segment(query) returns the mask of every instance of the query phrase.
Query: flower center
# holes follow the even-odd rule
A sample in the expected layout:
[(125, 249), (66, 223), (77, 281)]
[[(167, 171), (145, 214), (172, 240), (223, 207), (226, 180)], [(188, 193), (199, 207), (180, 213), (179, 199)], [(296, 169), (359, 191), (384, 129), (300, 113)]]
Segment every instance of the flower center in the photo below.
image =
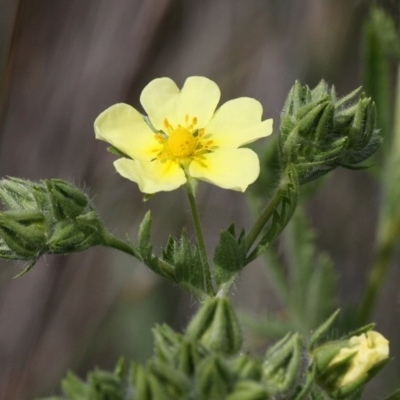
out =
[(196, 117), (191, 118), (186, 114), (184, 127), (180, 124), (174, 127), (169, 123), (168, 119), (164, 119), (164, 128), (166, 129), (155, 134), (155, 139), (163, 145), (163, 149), (158, 152), (155, 159), (162, 161), (167, 159), (176, 161), (182, 165), (186, 165), (188, 163), (194, 158), (199, 159), (205, 154), (213, 151), (217, 148), (209, 134), (205, 135), (204, 129), (196, 129), (197, 121)]
[(188, 158), (188, 157), (192, 156), (196, 149), (197, 143), (197, 138), (193, 136), (192, 132), (185, 128), (179, 126), (170, 133), (164, 145), (164, 150), (171, 158), (176, 159)]

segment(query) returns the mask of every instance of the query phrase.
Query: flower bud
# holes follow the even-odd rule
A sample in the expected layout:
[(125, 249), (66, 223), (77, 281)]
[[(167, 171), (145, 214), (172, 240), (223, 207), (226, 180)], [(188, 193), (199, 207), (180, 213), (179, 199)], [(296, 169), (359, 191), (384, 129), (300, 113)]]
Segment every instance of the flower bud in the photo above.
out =
[(288, 334), (280, 341), (266, 352), (265, 360), (262, 366), (262, 380), (265, 384), (270, 392), (275, 393), (287, 391), (292, 388), (298, 375), (301, 355), (301, 343), (298, 334)]
[(362, 388), (389, 360), (389, 342), (380, 333), (373, 331), (369, 331), (357, 336), (353, 336), (349, 339), (327, 343), (315, 349), (312, 354), (317, 370), (317, 382), (323, 388), (334, 398), (342, 398), (348, 396), (356, 390)]
[(194, 340), (198, 340), (206, 346), (215, 351), (226, 354), (234, 354), (241, 348), (242, 338), (238, 320), (231, 303), (229, 299), (224, 297), (216, 297), (211, 299), (206, 300), (187, 328), (186, 337)]
[(0, 182), (0, 197), (5, 206), (10, 210), (37, 210), (37, 204), (35, 198), (32, 193), (32, 189), (33, 185), (31, 181), (11, 177), (6, 179), (2, 179)]
[(269, 393), (263, 385), (257, 382), (250, 380), (244, 380), (238, 382), (234, 387), (232, 393), (227, 396), (225, 400), (267, 400), (271, 398)]
[(230, 390), (234, 381), (234, 377), (223, 360), (218, 355), (213, 355), (204, 359), (199, 364), (196, 370), (195, 380), (204, 399), (225, 399)]
[(57, 179), (54, 179), (45, 181), (55, 216), (57, 220), (72, 219), (82, 214), (87, 206), (88, 202), (87, 196), (80, 190), (73, 185), (65, 181)]
[(313, 90), (296, 82), (289, 93), (281, 116), (280, 137), (280, 161), (283, 168), (289, 163), (295, 164), (301, 184), (305, 183), (325, 174), (338, 166), (351, 168), (371, 156), (378, 148), (381, 141), (376, 124), (376, 109), (373, 101), (362, 93), (357, 100), (360, 90), (358, 89), (341, 99), (337, 99), (334, 87), (330, 87), (322, 80), (319, 85)]
[(68, 220), (57, 222), (54, 226), (53, 231), (48, 243), (49, 252), (55, 254), (64, 254), (82, 251), (94, 246), (104, 244), (103, 233), (104, 229), (95, 212), (91, 212), (89, 213), (78, 217), (74, 220)]
[(238, 380), (254, 380), (259, 381), (261, 376), (261, 368), (260, 361), (256, 358), (243, 354), (232, 360), (231, 367), (232, 371), (236, 374)]
[(36, 257), (46, 249), (46, 232), (45, 217), (42, 213), (34, 211), (24, 211), (7, 211), (0, 213), (0, 233), (4, 243), (9, 249), (15, 255), (13, 259), (26, 260), (31, 259)]
[(42, 181), (38, 183), (16, 178), (0, 179), (0, 199), (4, 203), (6, 211), (0, 213), (0, 258), (19, 260), (32, 260), (27, 271), (31, 268), (43, 253), (60, 254), (65, 254), (84, 250), (92, 246), (105, 244), (106, 233), (105, 228), (90, 204), (86, 195), (70, 183), (57, 179)]

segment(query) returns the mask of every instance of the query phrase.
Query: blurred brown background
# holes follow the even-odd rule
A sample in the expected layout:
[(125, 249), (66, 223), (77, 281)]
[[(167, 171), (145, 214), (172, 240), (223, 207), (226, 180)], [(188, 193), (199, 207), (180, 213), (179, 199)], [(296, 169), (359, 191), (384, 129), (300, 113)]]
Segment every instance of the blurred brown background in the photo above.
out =
[[(284, 98), (296, 78), (313, 87), (322, 77), (336, 85), (339, 94), (344, 94), (361, 84), (361, 25), (371, 2), (345, 0), (0, 0), (0, 176), (17, 176), (34, 180), (55, 177), (70, 180), (87, 189), (107, 226), (122, 238), (127, 231), (134, 239), (139, 221), (148, 208), (153, 212), (156, 248), (165, 243), (168, 233), (178, 234), (182, 225), (191, 223), (185, 196), (181, 191), (160, 194), (144, 204), (136, 186), (116, 174), (112, 165), (114, 157), (106, 152), (104, 143), (95, 140), (92, 125), (98, 113), (116, 102), (127, 102), (140, 109), (139, 96), (142, 89), (153, 77), (170, 76), (180, 85), (190, 75), (204, 75), (216, 81), (222, 90), (222, 101), (239, 96), (251, 96), (263, 102), (265, 118), (273, 117), (277, 128)], [(58, 393), (58, 382), (69, 368), (83, 376), (95, 366), (111, 369), (121, 354), (143, 361), (152, 354), (150, 330), (154, 323), (168, 322), (178, 330), (184, 327), (195, 307), (194, 301), (177, 289), (159, 279), (128, 256), (106, 249), (98, 248), (68, 257), (46, 257), (23, 279), (11, 280), (24, 266), (4, 262), (0, 263), (0, 400), (22, 400)], [(378, 184), (365, 172), (336, 171), (330, 182), (310, 204), (312, 220), (319, 232), (318, 241), (323, 249), (330, 251), (341, 274), (341, 301), (356, 305), (360, 294), (359, 285), (364, 279), (364, 269), (371, 255), (379, 192)], [(209, 244), (214, 243), (220, 230), (235, 219), (240, 226), (248, 226), (249, 217), (244, 196), (201, 184), (199, 196), (200, 208)], [(239, 308), (259, 313), (277, 306), (269, 294), (268, 280), (260, 264), (247, 268), (237, 285), (234, 298)], [(398, 333), (399, 310), (398, 293), (399, 270), (393, 267), (376, 318), (380, 330), (394, 340)], [(394, 363), (375, 389), (387, 387), (383, 380), (398, 377), (398, 364)], [(395, 1), (381, 3), (394, 10)]]

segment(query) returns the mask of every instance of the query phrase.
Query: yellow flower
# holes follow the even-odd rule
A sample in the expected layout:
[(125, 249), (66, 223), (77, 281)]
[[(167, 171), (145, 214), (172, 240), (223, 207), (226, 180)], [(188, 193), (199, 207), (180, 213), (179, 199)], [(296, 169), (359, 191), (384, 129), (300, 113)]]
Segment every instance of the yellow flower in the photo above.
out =
[(389, 341), (376, 331), (370, 331), (358, 336), (354, 336), (349, 339), (350, 347), (342, 348), (330, 363), (328, 368), (340, 363), (352, 356), (353, 356), (350, 360), (350, 364), (346, 372), (337, 384), (337, 386), (342, 387), (357, 381), (361, 378), (368, 376), (368, 372), (378, 364), (389, 357)]
[(124, 177), (137, 183), (142, 192), (150, 194), (162, 191), (171, 191), (186, 183), (188, 176), (209, 182), (226, 189), (245, 191), (248, 185), (254, 182), (259, 174), (259, 161), (257, 155), (252, 150), (240, 147), (272, 133), (272, 119), (261, 121), (262, 107), (258, 101), (244, 97), (229, 101), (216, 110), (220, 97), (220, 91), (216, 83), (204, 77), (190, 77), (186, 81), (181, 91), (170, 78), (161, 78), (153, 80), (143, 89), (140, 99), (142, 105), (147, 114), (147, 118), (129, 105), (120, 103), (112, 106), (99, 115), (94, 124), (97, 139), (106, 141), (129, 157), (116, 160), (114, 164), (117, 171)]

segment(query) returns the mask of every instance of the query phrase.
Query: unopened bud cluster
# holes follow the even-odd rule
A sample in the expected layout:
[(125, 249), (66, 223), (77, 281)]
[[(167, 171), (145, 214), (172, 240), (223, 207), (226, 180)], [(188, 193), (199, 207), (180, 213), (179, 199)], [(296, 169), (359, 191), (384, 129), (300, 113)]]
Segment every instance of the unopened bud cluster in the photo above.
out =
[(360, 333), (341, 340), (327, 342), (321, 345), (317, 343), (333, 322), (335, 315), (317, 329), (307, 348), (306, 341), (297, 333), (290, 333), (266, 351), (264, 355), (257, 356), (243, 353), (241, 348), (242, 340), (239, 324), (231, 302), (228, 298), (222, 296), (206, 300), (188, 326), (184, 334), (179, 334), (166, 325), (157, 326), (153, 331), (154, 339), (154, 356), (143, 366), (134, 363), (132, 368), (125, 369), (121, 363), (113, 375), (98, 371), (90, 375), (87, 384), (71, 374), (63, 381), (63, 390), (69, 400), (78, 400), (76, 393), (80, 394), (79, 398), (103, 398), (122, 399), (121, 393), (134, 393), (133, 399), (173, 400), (271, 400), (276, 399), (295, 400), (339, 398), (344, 399), (354, 399), (355, 392), (360, 392), (369, 379), (389, 361), (388, 341), (379, 333), (365, 329)]
[(0, 257), (15, 260), (36, 260), (44, 253), (58, 254), (65, 254), (84, 250), (95, 245), (102, 244), (104, 228), (86, 195), (72, 184), (58, 179), (45, 180), (38, 183), (16, 178), (8, 178), (0, 181), (0, 198), (5, 207), (4, 211), (0, 212)]
[(294, 85), (288, 95), (281, 117), (280, 134), (280, 156), (282, 169), (289, 163), (296, 166), (300, 183), (305, 183), (321, 176), (339, 166), (353, 168), (358, 164), (370, 157), (378, 148), (381, 141), (376, 124), (376, 108), (374, 102), (368, 98), (358, 89), (341, 99), (337, 98), (334, 87), (329, 87), (326, 82), (322, 81), (311, 91), (307, 85), (303, 86), (297, 81)]

